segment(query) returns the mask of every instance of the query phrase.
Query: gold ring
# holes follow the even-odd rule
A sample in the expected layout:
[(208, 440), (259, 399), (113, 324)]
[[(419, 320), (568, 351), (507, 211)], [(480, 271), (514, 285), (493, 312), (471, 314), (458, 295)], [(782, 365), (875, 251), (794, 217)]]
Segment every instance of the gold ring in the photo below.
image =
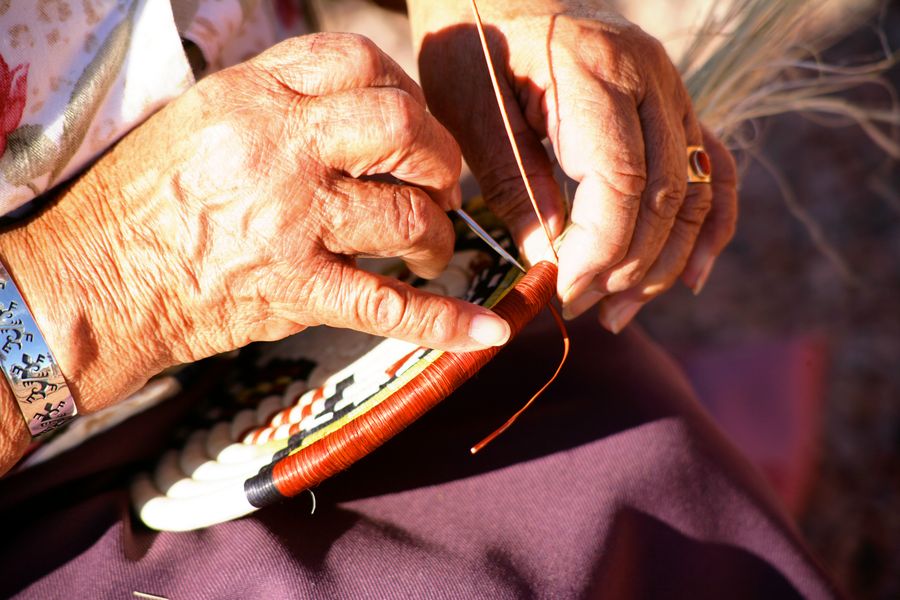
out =
[(687, 146), (688, 166), (688, 172), (687, 177), (688, 183), (710, 183), (712, 179), (712, 164), (709, 155), (702, 146)]

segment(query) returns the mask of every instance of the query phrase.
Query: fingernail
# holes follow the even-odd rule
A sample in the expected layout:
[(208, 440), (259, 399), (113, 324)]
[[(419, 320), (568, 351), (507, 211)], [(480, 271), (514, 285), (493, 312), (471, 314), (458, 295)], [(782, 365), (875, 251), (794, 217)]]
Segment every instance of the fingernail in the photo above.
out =
[(453, 188), (451, 192), (451, 209), (456, 209), (461, 208), (462, 204), (462, 194), (460, 185), (457, 183)]
[(692, 289), (693, 295), (699, 295), (703, 289), (710, 275), (716, 260), (716, 256), (711, 256), (704, 265)]
[(485, 346), (499, 346), (505, 344), (508, 340), (510, 336), (510, 328), (506, 321), (499, 317), (491, 314), (478, 314), (471, 318), (468, 333), (469, 337), (473, 340)]
[(626, 301), (612, 307), (606, 306), (601, 307), (601, 314), (600, 319), (602, 324), (610, 331), (615, 334), (619, 333), (629, 324), (636, 314), (642, 307), (645, 303), (634, 301)]
[(589, 291), (576, 298), (569, 305), (564, 305), (562, 314), (564, 319), (571, 320), (579, 316), (607, 295), (603, 293), (595, 291)]
[(597, 273), (588, 273), (581, 276), (565, 290), (561, 298), (562, 302), (564, 305), (568, 304), (587, 290), (587, 289), (592, 283)]

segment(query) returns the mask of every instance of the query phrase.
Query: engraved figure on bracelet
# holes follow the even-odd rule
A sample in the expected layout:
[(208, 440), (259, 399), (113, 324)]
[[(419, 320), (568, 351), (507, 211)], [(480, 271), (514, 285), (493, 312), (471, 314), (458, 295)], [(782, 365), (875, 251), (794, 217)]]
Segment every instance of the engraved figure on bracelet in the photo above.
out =
[(77, 408), (61, 371), (40, 333), (34, 320), (18, 290), (4, 266), (0, 263), (0, 367), (8, 382), (14, 398), (22, 412), (26, 424), (32, 436), (36, 436), (59, 427), (67, 422), (77, 414)]

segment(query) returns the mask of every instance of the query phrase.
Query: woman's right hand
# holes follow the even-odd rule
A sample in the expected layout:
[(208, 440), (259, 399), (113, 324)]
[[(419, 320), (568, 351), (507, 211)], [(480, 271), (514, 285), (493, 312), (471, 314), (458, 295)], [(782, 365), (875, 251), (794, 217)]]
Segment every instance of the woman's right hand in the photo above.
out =
[[(345, 327), (444, 349), (469, 350), (504, 343), (508, 336), (508, 324), (485, 308), (419, 291), (390, 279), (358, 270), (354, 255), (398, 256), (422, 277), (436, 276), (451, 258), (454, 232), (445, 211), (459, 207), (460, 151), (450, 134), (427, 112), (421, 89), (369, 40), (353, 35), (320, 34), (289, 40), (248, 62), (208, 77), (124, 138), (32, 222), (0, 236), (0, 253), (24, 294), (83, 411), (93, 410), (120, 399), (167, 365), (193, 361), (256, 341), (278, 339), (317, 324)], [(360, 177), (389, 173), (408, 186)]]

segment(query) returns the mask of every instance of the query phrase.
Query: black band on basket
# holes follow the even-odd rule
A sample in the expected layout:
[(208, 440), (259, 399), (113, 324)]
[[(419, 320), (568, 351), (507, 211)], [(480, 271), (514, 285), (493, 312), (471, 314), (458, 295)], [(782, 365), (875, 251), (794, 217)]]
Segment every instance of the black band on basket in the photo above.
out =
[(0, 367), (10, 386), (16, 404), (19, 408), (31, 435), (36, 436), (60, 427), (77, 415), (77, 409), (67, 384), (53, 355), (50, 351), (29, 310), (25, 301), (4, 265), (0, 262)]
[(258, 474), (244, 482), (244, 491), (250, 504), (257, 508), (261, 508), (274, 503), (285, 498), (280, 493), (275, 485), (272, 474), (275, 462), (273, 459), (273, 462), (260, 469)]

